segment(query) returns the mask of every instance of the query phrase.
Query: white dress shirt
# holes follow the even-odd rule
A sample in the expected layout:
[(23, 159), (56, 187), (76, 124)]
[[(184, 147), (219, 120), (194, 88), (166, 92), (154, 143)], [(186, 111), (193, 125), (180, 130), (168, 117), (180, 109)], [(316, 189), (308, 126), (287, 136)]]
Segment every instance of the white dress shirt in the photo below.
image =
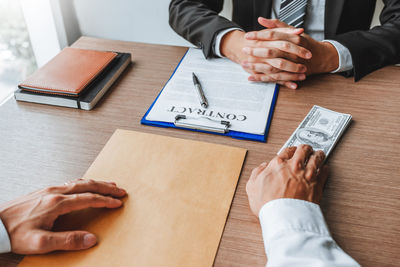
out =
[(360, 265), (340, 248), (333, 239), (330, 234), (319, 206), (313, 203), (301, 200), (291, 199), (278, 199), (269, 202), (263, 206), (260, 211), (259, 216), (264, 242), (265, 250), (268, 258), (267, 267), (328, 267), (360, 267)]
[(11, 251), (11, 245), (7, 231), (2, 222), (0, 218), (0, 253), (6, 253)]
[[(304, 31), (308, 34), (314, 39), (318, 41), (323, 41), (331, 43), (336, 49), (338, 53), (339, 59), (339, 65), (337, 69), (332, 72), (333, 73), (346, 71), (352, 69), (353, 65), (351, 55), (348, 49), (344, 46), (338, 42), (333, 40), (324, 40), (324, 29), (325, 7), (325, 0), (308, 0), (307, 6), (307, 10), (304, 23)], [(242, 30), (239, 28), (229, 28), (218, 33), (214, 41), (214, 54), (220, 57), (223, 57), (220, 52), (220, 47), (221, 41), (224, 35), (233, 30)], [(279, 13), (281, 1), (279, 0), (272, 0), (272, 6), (271, 17), (272, 19), (277, 18)]]

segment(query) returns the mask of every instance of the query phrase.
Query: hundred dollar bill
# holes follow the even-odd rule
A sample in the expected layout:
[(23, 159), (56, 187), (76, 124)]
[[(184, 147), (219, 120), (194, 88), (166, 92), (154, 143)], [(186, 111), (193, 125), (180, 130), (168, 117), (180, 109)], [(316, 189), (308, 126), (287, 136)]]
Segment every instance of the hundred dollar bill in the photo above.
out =
[(351, 115), (337, 112), (315, 105), (313, 107), (302, 122), (288, 140), (278, 153), (280, 153), (285, 148), (302, 144), (307, 144), (313, 147), (314, 150), (323, 150), (327, 158), (330, 153), (351, 121), (352, 117)]

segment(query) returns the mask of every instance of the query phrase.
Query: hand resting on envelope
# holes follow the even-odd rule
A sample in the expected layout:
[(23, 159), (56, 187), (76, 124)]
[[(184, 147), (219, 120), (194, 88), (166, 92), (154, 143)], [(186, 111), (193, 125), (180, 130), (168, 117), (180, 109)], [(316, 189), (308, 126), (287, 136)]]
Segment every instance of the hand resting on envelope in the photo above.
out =
[(321, 151), (313, 151), (312, 147), (308, 145), (300, 145), (299, 147), (288, 147), (272, 160), (269, 163), (265, 162), (253, 170), (247, 184), (246, 189), (248, 196), (250, 207), (253, 213), (258, 216), (261, 208), (268, 202), (276, 199), (285, 198), (299, 199), (319, 204), (322, 197), (323, 188), (328, 175), (328, 170), (327, 166), (322, 166), (326, 155)]
[(80, 250), (90, 248), (96, 244), (96, 237), (91, 233), (84, 231), (52, 232), (51, 230), (55, 221), (59, 216), (78, 210), (89, 208), (119, 208), (122, 204), (122, 200), (116, 199), (126, 195), (126, 191), (117, 187), (115, 183), (111, 182), (102, 182), (80, 179), (61, 186), (49, 187), (19, 198), (8, 203), (0, 205), (0, 217), (9, 235), (12, 252), (20, 254), (40, 254), (50, 252), (56, 250)]

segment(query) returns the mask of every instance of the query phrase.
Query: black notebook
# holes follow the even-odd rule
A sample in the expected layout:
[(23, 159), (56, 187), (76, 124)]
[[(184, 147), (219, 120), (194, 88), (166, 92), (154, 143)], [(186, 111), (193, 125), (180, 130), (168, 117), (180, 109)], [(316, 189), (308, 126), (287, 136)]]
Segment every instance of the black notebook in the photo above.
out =
[(15, 91), (14, 96), (16, 100), (35, 103), (52, 105), (89, 110), (93, 109), (96, 104), (118, 78), (131, 62), (131, 54), (127, 53), (119, 53), (110, 63), (87, 87), (82, 95), (78, 97), (58, 95), (34, 92), (18, 89)]

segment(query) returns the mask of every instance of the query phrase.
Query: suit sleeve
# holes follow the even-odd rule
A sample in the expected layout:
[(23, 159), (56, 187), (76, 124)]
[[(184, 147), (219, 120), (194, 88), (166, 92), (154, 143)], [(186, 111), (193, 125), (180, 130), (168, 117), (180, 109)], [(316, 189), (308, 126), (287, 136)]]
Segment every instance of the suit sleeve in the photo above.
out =
[(400, 63), (400, 1), (396, 0), (384, 0), (384, 8), (380, 16), (381, 26), (377, 26), (367, 31), (353, 31), (341, 34), (329, 39), (337, 41), (349, 49), (353, 62), (353, 75), (356, 82), (366, 75), (385, 66)]
[(230, 28), (240, 28), (237, 24), (223, 17), (218, 15), (221, 11), (223, 6), (223, 0), (172, 0), (169, 7), (169, 23), (173, 30), (187, 40), (196, 46), (202, 49), (205, 57), (208, 58), (216, 57), (213, 51), (213, 45), (216, 35), (221, 31)]

